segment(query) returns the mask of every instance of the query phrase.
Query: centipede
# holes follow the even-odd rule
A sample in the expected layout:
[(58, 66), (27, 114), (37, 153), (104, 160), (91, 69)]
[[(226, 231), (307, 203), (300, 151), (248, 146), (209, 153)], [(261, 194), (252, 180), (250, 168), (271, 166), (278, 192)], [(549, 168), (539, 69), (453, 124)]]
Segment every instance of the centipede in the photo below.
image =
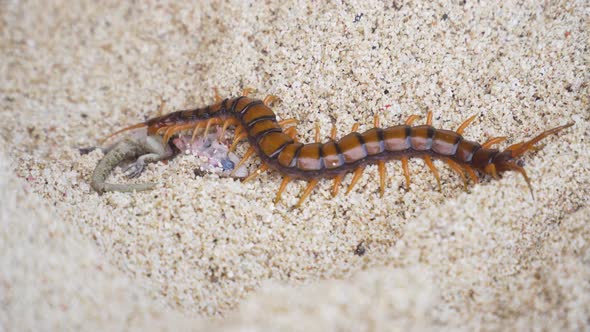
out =
[(273, 202), (278, 203), (288, 184), (295, 179), (307, 182), (295, 206), (299, 208), (321, 180), (326, 179), (333, 181), (331, 196), (336, 196), (346, 175), (352, 172), (352, 178), (346, 190), (346, 195), (354, 188), (368, 165), (376, 165), (379, 176), (379, 193), (382, 198), (385, 192), (387, 176), (385, 162), (392, 160), (400, 160), (407, 189), (411, 182), (409, 166), (409, 158), (421, 158), (433, 174), (440, 191), (441, 183), (439, 172), (433, 163), (434, 159), (441, 160), (457, 173), (467, 189), (468, 179), (475, 184), (479, 182), (480, 177), (487, 175), (496, 180), (505, 172), (514, 171), (521, 174), (533, 196), (533, 189), (527, 173), (517, 159), (546, 137), (554, 135), (576, 124), (572, 122), (544, 131), (532, 139), (511, 145), (502, 150), (493, 147), (508, 139), (504, 136), (490, 138), (482, 144), (465, 139), (462, 135), (465, 129), (476, 119), (476, 115), (469, 117), (454, 130), (439, 129), (432, 126), (433, 112), (427, 112), (425, 124), (412, 125), (420, 116), (411, 114), (403, 124), (381, 128), (378, 115), (374, 119), (374, 127), (359, 134), (357, 123), (348, 134), (336, 140), (336, 127), (332, 126), (330, 137), (322, 143), (317, 124), (314, 143), (302, 143), (297, 139), (296, 119), (278, 120), (271, 107), (279, 97), (270, 95), (262, 100), (249, 97), (252, 89), (245, 89), (239, 97), (222, 99), (216, 92), (214, 104), (194, 109), (177, 111), (152, 118), (120, 130), (110, 135), (109, 138), (123, 132), (138, 128), (147, 128), (147, 136), (159, 138), (166, 145), (173, 136), (189, 133), (193, 139), (203, 131), (206, 136), (212, 126), (220, 127), (222, 133), (231, 127), (235, 129), (230, 151), (234, 150), (239, 143), (246, 140), (249, 146), (236, 168), (242, 165), (255, 154), (261, 161), (259, 168), (248, 175), (243, 181), (250, 181), (268, 169), (278, 173), (283, 177)]

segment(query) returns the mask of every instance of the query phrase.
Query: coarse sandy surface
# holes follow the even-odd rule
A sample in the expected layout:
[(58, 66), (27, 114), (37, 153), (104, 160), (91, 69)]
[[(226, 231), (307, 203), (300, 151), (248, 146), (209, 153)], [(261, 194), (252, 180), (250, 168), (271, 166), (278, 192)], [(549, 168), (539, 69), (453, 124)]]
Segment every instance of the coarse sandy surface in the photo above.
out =
[[(589, 75), (590, 6), (587, 1), (448, 1), (356, 1), (327, 4), (323, 1), (233, 1), (226, 2), (92, 1), (0, 1), (0, 331), (53, 330), (266, 330), (348, 331), (437, 330), (590, 330), (590, 141)], [(311, 142), (318, 122), (325, 137), (334, 123), (341, 137), (358, 121), (361, 131), (371, 127), (376, 113), (384, 126), (402, 123), (409, 115), (433, 111), (436, 127), (455, 129), (467, 116), (478, 114), (477, 120), (464, 132), (467, 138), (482, 142), (493, 136), (510, 137), (502, 146), (526, 139), (549, 128), (573, 121), (577, 124), (522, 157), (534, 188), (534, 200), (521, 176), (510, 172), (497, 182), (486, 177), (463, 192), (460, 178), (440, 161), (435, 161), (443, 180), (441, 192), (422, 160), (411, 160), (412, 186), (406, 192), (400, 162), (387, 163), (389, 179), (385, 197), (379, 197), (376, 167), (370, 166), (351, 194), (330, 198), (331, 181), (322, 181), (301, 209), (292, 209), (305, 182), (293, 182), (277, 206), (272, 203), (281, 179), (278, 173), (266, 173), (249, 183), (212, 175), (195, 176), (189, 155), (149, 166), (137, 181), (161, 183), (153, 192), (96, 194), (89, 186), (89, 176), (103, 153), (98, 150), (81, 156), (78, 148), (92, 146), (113, 131), (156, 115), (162, 97), (168, 112), (212, 103), (215, 86), (223, 96), (237, 96), (244, 87), (256, 87), (258, 98), (272, 93), (283, 100), (273, 108), (281, 118), (297, 118), (300, 141)], [(117, 168), (111, 182), (128, 182)], [(248, 145), (242, 144), (236, 153), (243, 154)], [(258, 161), (255, 157), (248, 168), (254, 170)]]

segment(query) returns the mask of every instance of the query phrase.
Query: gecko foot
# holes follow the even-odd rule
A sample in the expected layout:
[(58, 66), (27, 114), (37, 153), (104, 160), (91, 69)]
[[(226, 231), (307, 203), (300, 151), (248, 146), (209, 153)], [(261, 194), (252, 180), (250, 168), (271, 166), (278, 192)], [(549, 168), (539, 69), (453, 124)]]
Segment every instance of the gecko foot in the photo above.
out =
[(140, 157), (138, 160), (129, 165), (123, 169), (123, 174), (128, 178), (135, 178), (139, 176), (143, 171), (145, 167), (145, 163)]

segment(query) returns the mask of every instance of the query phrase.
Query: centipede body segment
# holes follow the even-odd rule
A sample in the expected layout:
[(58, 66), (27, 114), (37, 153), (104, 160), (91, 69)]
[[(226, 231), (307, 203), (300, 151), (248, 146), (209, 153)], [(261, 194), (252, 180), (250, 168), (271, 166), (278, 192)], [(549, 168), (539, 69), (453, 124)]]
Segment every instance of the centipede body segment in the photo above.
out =
[(432, 113), (428, 112), (425, 125), (411, 125), (420, 117), (413, 114), (404, 124), (381, 129), (379, 119), (375, 117), (375, 127), (361, 133), (357, 132), (358, 124), (354, 126), (352, 132), (339, 139), (335, 138), (335, 126), (331, 131), (330, 140), (319, 142), (319, 128), (316, 128), (316, 142), (306, 144), (298, 142), (293, 119), (279, 121), (269, 106), (277, 98), (271, 95), (263, 100), (248, 98), (249, 90), (245, 90), (242, 96), (223, 100), (217, 95), (215, 104), (201, 108), (179, 111), (160, 116), (118, 131), (114, 135), (130, 129), (147, 127), (148, 136), (161, 136), (164, 143), (182, 132), (189, 132), (193, 138), (202, 131), (207, 134), (212, 126), (222, 126), (222, 133), (230, 126), (236, 126), (234, 139), (230, 151), (245, 138), (250, 146), (239, 165), (255, 154), (261, 159), (261, 167), (244, 180), (248, 181), (270, 168), (284, 176), (274, 202), (278, 202), (290, 181), (298, 179), (308, 182), (296, 206), (300, 206), (321, 179), (333, 179), (332, 195), (336, 195), (343, 177), (348, 173), (353, 173), (353, 178), (346, 192), (350, 192), (360, 178), (367, 165), (376, 164), (378, 168), (381, 196), (385, 193), (386, 173), (385, 162), (394, 159), (401, 161), (407, 189), (411, 183), (408, 159), (415, 157), (422, 158), (433, 174), (440, 189), (440, 176), (432, 160), (437, 159), (444, 161), (459, 174), (466, 187), (468, 177), (474, 184), (479, 180), (476, 171), (497, 178), (499, 174), (508, 171), (516, 171), (522, 174), (530, 189), (530, 181), (524, 169), (515, 162), (517, 158), (532, 148), (535, 143), (574, 124), (573, 122), (548, 130), (528, 141), (512, 145), (502, 151), (492, 148), (496, 144), (501, 143), (506, 137), (494, 137), (482, 144), (464, 139), (462, 134), (466, 127), (475, 120), (475, 116), (470, 117), (460, 125), (456, 131), (433, 128), (432, 123)]

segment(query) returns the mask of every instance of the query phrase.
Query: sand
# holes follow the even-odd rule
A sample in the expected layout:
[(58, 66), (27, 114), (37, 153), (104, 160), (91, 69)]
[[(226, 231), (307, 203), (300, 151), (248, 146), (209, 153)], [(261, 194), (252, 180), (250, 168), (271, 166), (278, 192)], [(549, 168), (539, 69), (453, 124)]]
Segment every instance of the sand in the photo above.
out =
[[(440, 330), (589, 330), (590, 320), (590, 198), (589, 7), (586, 1), (563, 2), (509, 1), (500, 5), (473, 1), (447, 2), (383, 2), (355, 1), (340, 5), (305, 0), (292, 4), (271, 0), (264, 2), (201, 2), (194, 4), (159, 2), (30, 1), (1, 3), (0, 74), (0, 330), (240, 330), (375, 331)], [(384, 126), (402, 123), (409, 115), (433, 111), (435, 126), (453, 129), (473, 113), (479, 115), (464, 135), (480, 142), (494, 136), (509, 136), (508, 144), (523, 140), (549, 128), (574, 120), (577, 124), (522, 158), (534, 187), (534, 201), (520, 175), (508, 174), (498, 181), (487, 178), (463, 191), (459, 177), (437, 160), (443, 181), (441, 192), (422, 160), (411, 160), (412, 186), (406, 192), (400, 162), (387, 163), (389, 179), (385, 197), (379, 197), (376, 168), (371, 166), (351, 193), (330, 199), (331, 182), (322, 181), (302, 209), (291, 209), (305, 183), (291, 183), (281, 204), (272, 204), (281, 176), (267, 172), (249, 184), (213, 175), (195, 177), (190, 155), (149, 166), (137, 181), (161, 183), (151, 192), (96, 194), (88, 185), (90, 175), (103, 152), (78, 153), (113, 131), (156, 115), (161, 98), (166, 101), (166, 112), (212, 103), (215, 86), (223, 96), (237, 96), (244, 87), (256, 87), (258, 98), (272, 93), (283, 100), (273, 108), (281, 118), (297, 118), (300, 140), (311, 142), (318, 122), (325, 137), (334, 123), (341, 137), (358, 121), (362, 130), (369, 128), (376, 113)], [(126, 182), (118, 168), (110, 180)]]

